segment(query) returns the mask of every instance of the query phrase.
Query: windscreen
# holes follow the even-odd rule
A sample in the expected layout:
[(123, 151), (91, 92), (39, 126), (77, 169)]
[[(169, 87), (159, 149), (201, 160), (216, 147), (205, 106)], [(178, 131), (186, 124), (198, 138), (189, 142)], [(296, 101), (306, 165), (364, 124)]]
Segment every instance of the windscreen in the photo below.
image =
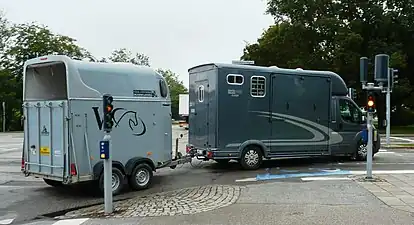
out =
[(30, 101), (37, 100), (63, 100), (67, 99), (66, 67), (64, 63), (57, 62), (55, 63), (49, 63), (33, 65), (29, 65), (26, 70), (24, 85), (25, 89), (24, 100)]

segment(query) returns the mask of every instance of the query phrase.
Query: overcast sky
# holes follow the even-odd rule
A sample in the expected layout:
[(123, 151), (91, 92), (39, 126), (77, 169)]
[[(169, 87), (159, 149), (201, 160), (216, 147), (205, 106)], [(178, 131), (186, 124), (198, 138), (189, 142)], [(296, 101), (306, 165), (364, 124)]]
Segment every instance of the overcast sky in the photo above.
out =
[(188, 88), (188, 76), (187, 69), (196, 65), (209, 62), (230, 62), (234, 59), (239, 59), (246, 41), (255, 42), (260, 35), (273, 21), (270, 16), (264, 14), (266, 5), (265, 0), (128, 0), (72, 0), (68, 1), (46, 0), (0, 0), (0, 10), (4, 11), (6, 18), (15, 23), (19, 23), (35, 21), (48, 26), (54, 32), (70, 36), (77, 39), (79, 45), (87, 49), (95, 56), (99, 58), (108, 56), (115, 49), (124, 47), (134, 52), (140, 52), (149, 56), (152, 67), (169, 69), (178, 74)]

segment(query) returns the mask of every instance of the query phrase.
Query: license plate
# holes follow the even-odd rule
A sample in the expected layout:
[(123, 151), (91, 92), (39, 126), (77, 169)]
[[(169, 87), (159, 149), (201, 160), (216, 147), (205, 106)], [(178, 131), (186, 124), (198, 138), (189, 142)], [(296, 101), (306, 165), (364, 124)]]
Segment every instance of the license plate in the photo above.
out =
[(203, 150), (197, 150), (197, 154), (199, 155), (203, 155)]

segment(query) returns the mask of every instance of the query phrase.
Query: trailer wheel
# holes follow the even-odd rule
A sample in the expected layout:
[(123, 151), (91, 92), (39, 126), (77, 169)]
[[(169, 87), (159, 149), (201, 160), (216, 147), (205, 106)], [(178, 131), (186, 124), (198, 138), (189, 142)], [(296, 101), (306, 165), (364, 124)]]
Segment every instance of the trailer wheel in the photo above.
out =
[(145, 163), (141, 163), (143, 164), (138, 164), (134, 169), (130, 177), (129, 178), (129, 184), (133, 190), (141, 190), (146, 189), (151, 185), (153, 176), (153, 172), (151, 167), (147, 164)]
[(263, 159), (263, 155), (261, 150), (258, 146), (250, 145), (243, 149), (241, 156), (240, 163), (243, 168), (249, 170), (255, 170), (259, 168), (261, 164)]
[[(112, 193), (114, 196), (119, 194), (122, 192), (124, 185), (124, 174), (117, 168), (116, 167), (112, 167)], [(99, 188), (102, 194), (103, 192), (104, 194), (104, 174), (102, 171), (102, 173), (99, 180)]]
[(63, 186), (63, 183), (61, 181), (57, 181), (48, 179), (43, 178), (45, 179), (43, 179), (45, 183), (53, 187), (58, 187)]

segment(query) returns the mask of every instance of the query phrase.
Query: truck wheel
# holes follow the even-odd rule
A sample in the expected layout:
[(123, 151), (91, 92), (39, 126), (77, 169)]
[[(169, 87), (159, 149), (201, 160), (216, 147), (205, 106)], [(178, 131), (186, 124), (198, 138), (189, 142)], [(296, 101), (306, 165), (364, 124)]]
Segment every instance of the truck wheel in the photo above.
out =
[(366, 161), (367, 157), (367, 151), (368, 153), (367, 144), (362, 143), (362, 140), (358, 142), (356, 151), (354, 153), (351, 158), (352, 160), (359, 161)]
[[(120, 194), (122, 192), (124, 185), (124, 175), (118, 168), (114, 167), (112, 169), (112, 192), (113, 196)], [(99, 180), (99, 188), (102, 194), (103, 192), (104, 194), (104, 172), (102, 172), (102, 173)]]
[(43, 179), (45, 183), (53, 187), (58, 187), (63, 186), (63, 183), (61, 181), (57, 181), (48, 179), (43, 178), (45, 179)]
[(255, 170), (259, 168), (261, 164), (263, 159), (263, 155), (261, 149), (257, 146), (256, 146), (250, 145), (252, 146), (247, 146), (242, 152), (241, 156), (240, 163), (243, 168), (244, 169), (251, 170)]
[(151, 167), (147, 164), (145, 163), (141, 163), (143, 164), (138, 164), (134, 169), (130, 177), (129, 178), (129, 184), (133, 190), (141, 190), (146, 189), (151, 185), (153, 176), (153, 172)]

